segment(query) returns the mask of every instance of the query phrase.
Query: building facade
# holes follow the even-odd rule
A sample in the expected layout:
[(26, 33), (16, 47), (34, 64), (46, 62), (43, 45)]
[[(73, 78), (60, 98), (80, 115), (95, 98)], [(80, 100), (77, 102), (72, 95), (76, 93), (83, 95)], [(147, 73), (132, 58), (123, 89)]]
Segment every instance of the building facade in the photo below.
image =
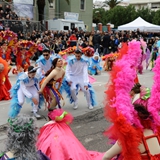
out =
[(69, 12), (78, 13), (79, 15), (79, 19), (77, 20), (81, 21), (84, 21), (87, 30), (90, 31), (92, 30), (92, 25), (93, 9), (93, 0), (70, 0), (70, 1), (69, 5), (65, 0), (56, 0), (55, 4), (56, 8), (55, 12), (56, 18), (64, 18), (64, 12)]
[[(93, 8), (95, 9), (100, 8), (105, 8), (103, 9), (108, 10), (111, 8), (109, 6), (104, 3), (104, 1), (95, 1), (93, 4)], [(130, 4), (127, 2), (121, 1), (123, 2), (121, 2), (117, 5), (120, 6), (126, 7)]]
[(136, 9), (140, 9), (144, 7), (144, 8), (148, 8), (152, 10), (156, 10), (155, 11), (159, 9), (160, 9), (160, 0), (130, 0), (129, 3), (129, 4), (134, 5)]

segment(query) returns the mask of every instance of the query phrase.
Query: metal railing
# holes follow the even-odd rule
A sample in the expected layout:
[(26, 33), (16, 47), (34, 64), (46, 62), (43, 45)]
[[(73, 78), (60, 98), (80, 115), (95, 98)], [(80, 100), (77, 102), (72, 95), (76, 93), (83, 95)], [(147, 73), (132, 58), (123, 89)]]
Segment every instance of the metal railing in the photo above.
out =
[(46, 29), (44, 25), (39, 22), (41, 21), (35, 21), (29, 20), (31, 21), (23, 20), (12, 20), (4, 19), (0, 19), (0, 23), (1, 22), (4, 29), (5, 30), (10, 30), (16, 33), (18, 33), (20, 31), (23, 33), (31, 32), (30, 33), (34, 30), (42, 31), (46, 30)]

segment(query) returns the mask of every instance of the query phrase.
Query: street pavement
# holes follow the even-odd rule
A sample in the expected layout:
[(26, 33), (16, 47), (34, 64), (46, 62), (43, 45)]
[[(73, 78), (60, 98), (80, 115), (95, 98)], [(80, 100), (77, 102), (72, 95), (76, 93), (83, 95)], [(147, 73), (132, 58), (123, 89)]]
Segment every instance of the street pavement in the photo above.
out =
[[(103, 114), (103, 107), (104, 107), (103, 103), (105, 95), (104, 92), (106, 88), (106, 85), (109, 79), (109, 72), (105, 72), (103, 71), (101, 75), (95, 76), (94, 77), (97, 81), (93, 83), (93, 86), (96, 92), (97, 99), (98, 105), (92, 110), (87, 109), (87, 104), (84, 96), (82, 92), (80, 92), (78, 96), (79, 100), (79, 107), (77, 110), (73, 110), (73, 105), (69, 104), (67, 99), (65, 97), (67, 95), (62, 95), (64, 96), (66, 104), (63, 108), (65, 110), (69, 112), (74, 116), (74, 120), (72, 124), (71, 123), (71, 127), (74, 133), (77, 137), (88, 150), (96, 150), (102, 152), (106, 151), (110, 146), (108, 142), (108, 140), (103, 134), (103, 133), (109, 125), (109, 122), (106, 121)], [(10, 102), (11, 101), (1, 101), (0, 104), (0, 112), (1, 116), (0, 121), (0, 151), (4, 149), (4, 146), (6, 138), (7, 138), (6, 133), (6, 127)], [(146, 71), (145, 71), (143, 75), (138, 75), (141, 84), (147, 86), (147, 87), (151, 87), (153, 82), (153, 72), (148, 70)], [(47, 115), (47, 111), (43, 108), (42, 108), (39, 113), (45, 117), (37, 121), (38, 128), (44, 125), (47, 121), (46, 119)], [(29, 104), (25, 103), (20, 113), (32, 115), (31, 111), (31, 107)], [(15, 75), (10, 75), (10, 80), (12, 84), (12, 85), (16, 82), (16, 78)]]

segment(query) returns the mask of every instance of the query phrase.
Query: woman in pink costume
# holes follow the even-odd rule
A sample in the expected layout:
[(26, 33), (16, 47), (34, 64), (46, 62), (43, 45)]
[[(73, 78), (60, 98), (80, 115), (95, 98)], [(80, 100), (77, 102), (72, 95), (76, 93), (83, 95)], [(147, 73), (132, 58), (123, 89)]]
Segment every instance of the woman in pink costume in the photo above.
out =
[(78, 139), (76, 138), (69, 125), (72, 121), (73, 119), (72, 115), (67, 112), (62, 110), (63, 109), (56, 109), (54, 110), (48, 114), (50, 121), (41, 128), (40, 131), (39, 138), (38, 136), (37, 148), (47, 155), (51, 160), (101, 160), (104, 153), (100, 153), (92, 151), (87, 151)]
[[(142, 104), (140, 100), (135, 101), (133, 106), (130, 99), (130, 91), (134, 84), (134, 80), (136, 76), (135, 70), (132, 66), (138, 66), (138, 59), (141, 53), (140, 46), (139, 42), (130, 42), (129, 47), (128, 54), (119, 61), (117, 61), (115, 65), (111, 74), (111, 81), (106, 92), (107, 96), (106, 98), (107, 102), (105, 108), (105, 114), (106, 118), (112, 122), (112, 126), (107, 130), (106, 134), (116, 142), (104, 155), (103, 160), (111, 160), (113, 157), (118, 156), (114, 159), (119, 160), (160, 160), (160, 118), (159, 114), (160, 108), (159, 106), (160, 102), (160, 97), (159, 93), (160, 87), (159, 82), (160, 84), (160, 58), (156, 61), (156, 65), (154, 68), (155, 75), (154, 78), (154, 85), (151, 92), (151, 95), (147, 104)], [(140, 86), (137, 92), (143, 95), (148, 95), (146, 91), (142, 88)], [(144, 96), (140, 96), (141, 99)]]

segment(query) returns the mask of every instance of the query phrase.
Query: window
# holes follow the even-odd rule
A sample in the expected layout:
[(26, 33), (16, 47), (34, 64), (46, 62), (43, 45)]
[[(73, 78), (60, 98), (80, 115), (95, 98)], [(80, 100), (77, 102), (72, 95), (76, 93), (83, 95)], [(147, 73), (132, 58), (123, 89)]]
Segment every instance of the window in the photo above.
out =
[(71, 23), (71, 29), (75, 29), (75, 24), (73, 23)]
[(152, 3), (151, 6), (152, 10), (154, 8), (160, 8), (160, 4), (159, 3), (155, 4), (157, 3)]
[(53, 8), (53, 0), (48, 0), (49, 4), (49, 7), (52, 8)]
[(62, 30), (69, 30), (69, 26), (64, 26), (64, 29)]
[(85, 0), (80, 0), (80, 8), (81, 10), (85, 10)]

